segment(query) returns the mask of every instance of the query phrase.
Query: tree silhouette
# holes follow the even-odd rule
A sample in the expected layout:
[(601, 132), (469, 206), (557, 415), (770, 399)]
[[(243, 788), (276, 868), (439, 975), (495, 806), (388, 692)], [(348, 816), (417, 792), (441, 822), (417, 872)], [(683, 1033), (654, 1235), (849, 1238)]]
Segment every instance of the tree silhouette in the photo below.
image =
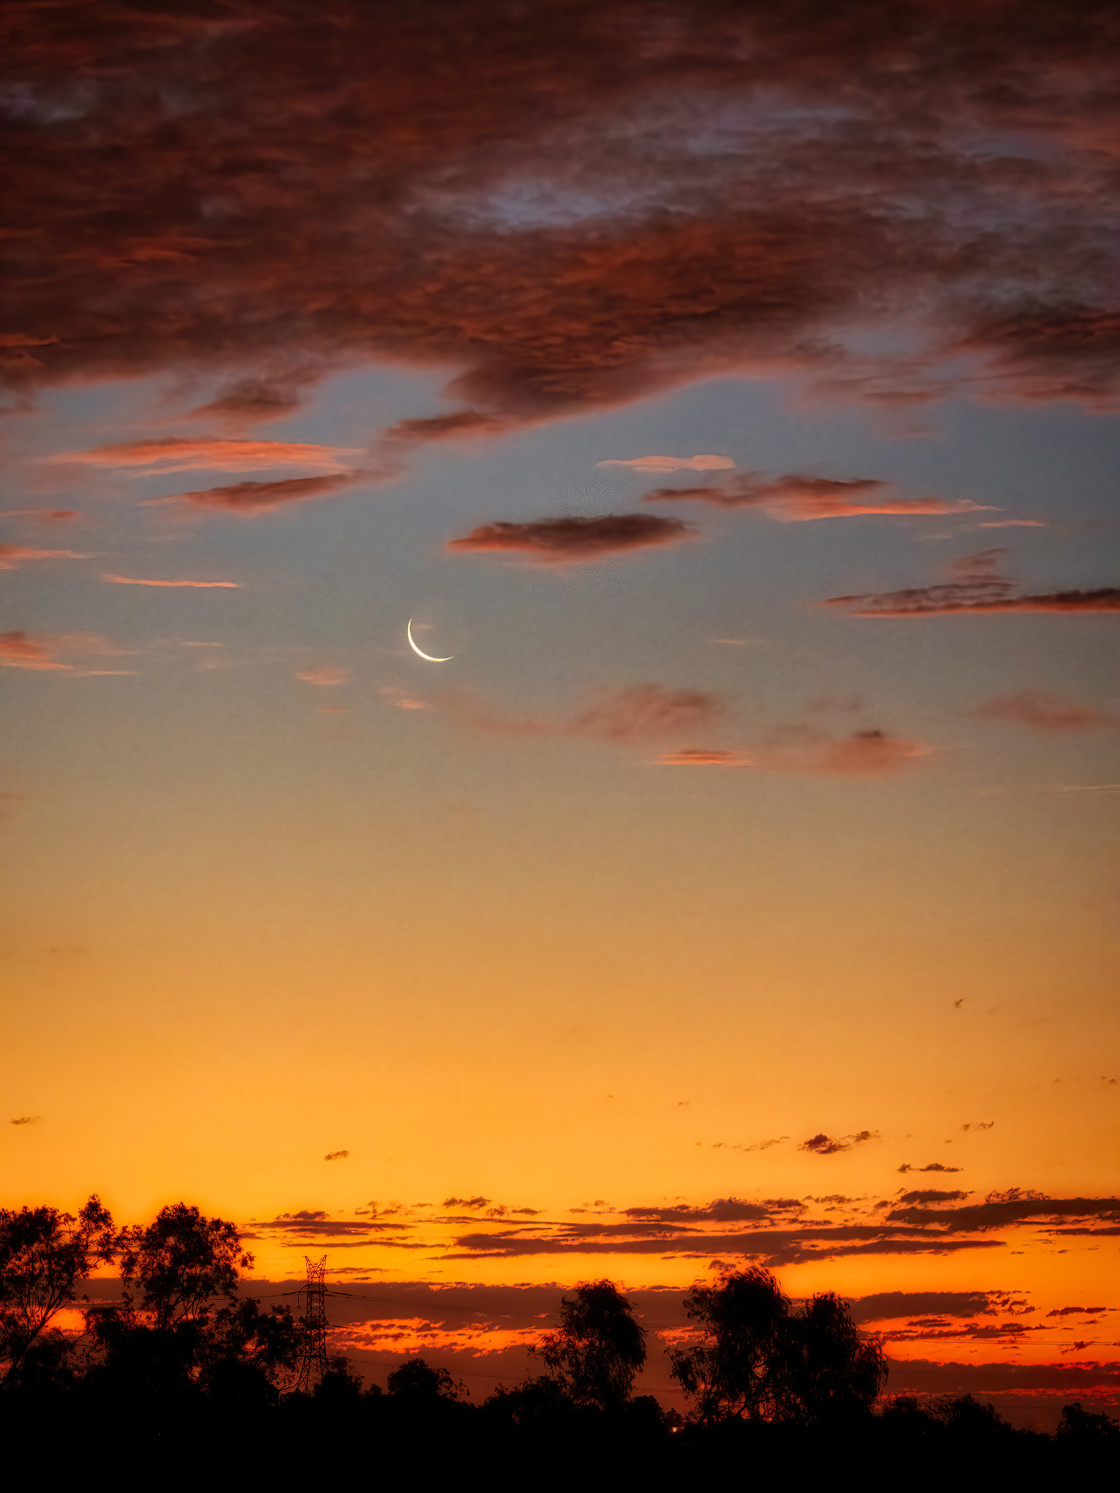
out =
[(0, 1363), (3, 1367), (0, 1383), (12, 1381), (28, 1370), (32, 1356), (60, 1361), (70, 1343), (49, 1325), (60, 1309), (76, 1301), (77, 1287), (98, 1264), (109, 1263), (114, 1257), (116, 1238), (112, 1217), (93, 1194), (76, 1217), (49, 1207), (0, 1210)]
[(704, 1422), (730, 1418), (771, 1419), (778, 1395), (779, 1345), (790, 1305), (772, 1273), (758, 1266), (726, 1274), (714, 1285), (696, 1284), (684, 1298), (687, 1315), (702, 1326), (706, 1340), (691, 1348), (671, 1352), (671, 1374), (694, 1401), (696, 1418)]
[(441, 1401), (450, 1402), (459, 1400), (465, 1392), (465, 1385), (454, 1380), (447, 1369), (431, 1366), (421, 1357), (417, 1356), (406, 1360), (388, 1375), (386, 1383), (389, 1394), (399, 1401), (412, 1407), (421, 1408)]
[(801, 1422), (857, 1415), (870, 1410), (886, 1378), (886, 1367), (880, 1340), (860, 1337), (845, 1303), (832, 1293), (819, 1294), (797, 1309), (783, 1293), (772, 1273), (758, 1266), (724, 1275), (715, 1285), (696, 1284), (685, 1299), (688, 1315), (703, 1326), (704, 1340), (698, 1345), (672, 1353), (672, 1375), (694, 1401), (696, 1418), (703, 1422), (733, 1418)]
[(635, 1321), (630, 1304), (610, 1281), (602, 1280), (577, 1284), (574, 1297), (562, 1299), (559, 1330), (547, 1335), (535, 1351), (575, 1403), (605, 1410), (615, 1408), (629, 1398), (635, 1376), (646, 1359), (645, 1330)]
[(180, 1203), (163, 1208), (151, 1225), (126, 1228), (120, 1236), (120, 1271), (126, 1305), (135, 1309), (138, 1290), (140, 1309), (150, 1317), (151, 1325), (160, 1330), (209, 1312), (212, 1300), (223, 1297), (230, 1302), (236, 1297), (239, 1271), (251, 1267), (254, 1258), (242, 1249), (239, 1232), (230, 1221), (203, 1218), (198, 1208)]
[(103, 1387), (128, 1385), (130, 1393), (158, 1399), (179, 1397), (195, 1391), (244, 1405), (269, 1401), (300, 1357), (301, 1334), (288, 1306), (262, 1311), (256, 1300), (238, 1297), (239, 1271), (252, 1265), (252, 1256), (243, 1250), (236, 1225), (221, 1219), (204, 1217), (197, 1208), (180, 1203), (163, 1208), (151, 1225), (126, 1228), (120, 1235), (120, 1270), (124, 1299), (119, 1307), (100, 1307), (87, 1312), (87, 1326), (93, 1346), (93, 1379)]
[(862, 1338), (854, 1325), (848, 1305), (833, 1293), (819, 1293), (787, 1317), (780, 1335), (781, 1359), (773, 1408), (776, 1419), (815, 1420), (854, 1416), (869, 1411), (886, 1380), (887, 1371), (881, 1341), (876, 1337)]

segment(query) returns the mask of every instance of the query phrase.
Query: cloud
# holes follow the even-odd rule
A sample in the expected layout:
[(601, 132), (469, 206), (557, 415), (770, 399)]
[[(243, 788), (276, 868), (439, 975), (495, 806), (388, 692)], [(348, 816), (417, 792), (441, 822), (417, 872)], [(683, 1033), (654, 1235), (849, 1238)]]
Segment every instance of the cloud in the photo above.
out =
[(66, 652), (97, 657), (111, 657), (130, 654), (136, 651), (95, 635), (31, 635), (21, 629), (0, 633), (0, 667), (10, 667), (34, 670), (71, 671), (75, 677), (84, 677), (90, 674), (127, 672), (131, 671), (78, 669), (74, 664), (62, 661), (57, 655)]
[(623, 1210), (624, 1214), (637, 1222), (650, 1222), (687, 1224), (694, 1221), (739, 1222), (760, 1222), (771, 1218), (774, 1212), (803, 1211), (805, 1205), (798, 1200), (786, 1199), (755, 1203), (732, 1197), (717, 1199), (705, 1206), (631, 1207)]
[(1120, 588), (1104, 588), (1033, 594), (1012, 594), (1010, 588), (998, 582), (990, 587), (990, 594), (975, 594), (980, 588), (964, 585), (945, 585), (866, 595), (841, 596), (827, 599), (822, 605), (845, 608), (851, 616), (893, 618), (943, 615), (992, 615), (1004, 613), (1120, 613)]
[(234, 379), (226, 384), (214, 400), (191, 411), (189, 419), (215, 419), (235, 428), (279, 420), (300, 410), (303, 392), (316, 381), (317, 373), (312, 369), (298, 369), (280, 373), (253, 375)]
[[(702, 378), (765, 371), (823, 375), (882, 406), (927, 398), (958, 379), (984, 395), (1115, 404), (1116, 317), (1111, 268), (1109, 172), (1116, 129), (1111, 8), (1097, 4), (1068, 16), (1025, 15), (1016, 0), (994, 0), (975, 15), (903, 10), (886, 30), (875, 6), (785, 16), (753, 0), (739, 7), (668, 0), (652, 33), (646, 11), (615, 0), (526, 7), (497, 27), (484, 0), (431, 11), (419, 31), (411, 14), (342, 2), (343, 34), (308, 11), (243, 0), (232, 14), (178, 7), (143, 27), (122, 7), (81, 6), (64, 33), (27, 25), (9, 35), (7, 64), (18, 82), (7, 105), (21, 142), (6, 188), (14, 221), (35, 226), (33, 253), (18, 239), (9, 273), (15, 319), (0, 352), (9, 385), (24, 397), (45, 384), (174, 373), (228, 380), (208, 409), (221, 418), (275, 418), (311, 378), (374, 361), (454, 371), (450, 395), (509, 421), (594, 410)], [(867, 359), (844, 341), (853, 321), (891, 327), (920, 307), (922, 345)]]
[(702, 766), (743, 767), (752, 765), (752, 759), (745, 753), (725, 749), (703, 748), (687, 748), (665, 753), (655, 759), (656, 765), (681, 766)]
[[(340, 1241), (349, 1238), (377, 1243), (381, 1248), (395, 1242), (379, 1237), (386, 1231), (408, 1231), (409, 1225), (391, 1220), (373, 1219), (358, 1220), (333, 1217), (324, 1210), (314, 1209), (302, 1209), (281, 1214), (270, 1220), (251, 1220), (251, 1228), (257, 1232), (257, 1237), (276, 1235), (299, 1239), (329, 1238), (335, 1241), (336, 1247), (344, 1247)], [(349, 1153), (329, 1153), (323, 1160), (341, 1159)]]
[(995, 1128), (995, 1121), (963, 1123), (961, 1127), (962, 1132), (973, 1132), (986, 1131)]
[(99, 578), (104, 582), (112, 584), (131, 585), (162, 588), (221, 589), (240, 589), (242, 584), (228, 581), (216, 581), (185, 579), (148, 579), (129, 577), (113, 574), (104, 574)]
[(230, 470), (261, 469), (290, 465), (320, 467), (335, 471), (346, 470), (342, 459), (361, 454), (359, 448), (346, 448), (312, 444), (209, 437), (163, 437), (152, 439), (110, 444), (83, 451), (60, 453), (43, 461), (74, 463), (109, 468), (148, 468), (139, 475), (158, 475), (198, 469)]
[(1060, 696), (1032, 690), (1023, 690), (1016, 693), (991, 699), (976, 707), (971, 713), (980, 718), (1009, 721), (1048, 731), (1074, 731), (1112, 726), (1120, 720), (1116, 715)]
[(681, 470), (700, 471), (733, 469), (735, 465), (733, 460), (724, 456), (700, 454), (689, 457), (680, 457), (651, 455), (628, 459), (609, 459), (600, 461), (595, 464), (597, 468), (616, 467), (628, 468), (641, 472), (677, 471)]
[(962, 1191), (948, 1191), (932, 1189), (913, 1191), (903, 1193), (899, 1200), (902, 1204), (916, 1204), (927, 1205), (963, 1199), (968, 1196), (968, 1192)]
[(642, 514), (621, 514), (595, 517), (570, 517), (513, 522), (500, 521), (478, 527), (465, 536), (447, 542), (446, 549), (458, 552), (513, 552), (527, 555), (537, 564), (585, 563), (643, 548), (671, 545), (697, 537), (699, 532), (691, 526), (675, 519), (664, 519)]
[(811, 1152), (820, 1155), (830, 1155), (849, 1150), (854, 1146), (878, 1138), (878, 1133), (866, 1130), (840, 1138), (833, 1138), (822, 1132), (808, 1138), (797, 1146), (799, 1150)]
[(80, 510), (71, 509), (27, 508), (0, 511), (0, 517), (26, 517), (42, 523), (63, 523), (72, 521), (81, 517)]
[(856, 732), (846, 739), (826, 744), (808, 758), (804, 770), (844, 775), (875, 776), (893, 773), (928, 753), (930, 749), (920, 742), (894, 737), (879, 729), (869, 729)]
[(328, 1162), (343, 1159), (348, 1159), (350, 1155), (349, 1150), (343, 1149), (330, 1152), (324, 1155), (323, 1160)]
[(919, 1172), (926, 1173), (958, 1173), (964, 1169), (960, 1167), (946, 1165), (938, 1162), (933, 1162), (917, 1168), (907, 1163), (900, 1165), (897, 1169), (899, 1173)]
[(1001, 574), (1001, 565), (1006, 552), (1003, 547), (995, 547), (954, 559), (949, 566), (951, 580), (947, 583), (882, 593), (828, 598), (822, 605), (844, 608), (849, 615), (861, 617), (900, 617), (966, 614), (1065, 612), (1099, 613), (1120, 611), (1120, 587), (1033, 594), (1017, 592), (1012, 582)]
[(655, 764), (665, 766), (726, 767), (748, 768), (761, 771), (818, 773), (846, 776), (881, 776), (894, 774), (930, 753), (930, 748), (919, 741), (893, 736), (878, 728), (860, 730), (845, 738), (835, 739), (804, 727), (793, 727), (743, 751), (715, 748), (684, 748), (665, 753), (654, 760)]
[(984, 1231), (1030, 1220), (1099, 1219), (1112, 1223), (1120, 1223), (1120, 1198), (1087, 1198), (1055, 1199), (1038, 1196), (1009, 1196), (993, 1197), (982, 1203), (954, 1209), (930, 1209), (920, 1206), (905, 1206), (892, 1209), (887, 1216), (888, 1221), (916, 1225), (934, 1224), (957, 1231)]
[(654, 684), (644, 684), (603, 691), (575, 713), (562, 717), (514, 717), (497, 712), (466, 691), (444, 694), (439, 703), (444, 713), (472, 728), (498, 734), (528, 737), (563, 736), (595, 738), (623, 746), (695, 729), (720, 717), (727, 707), (716, 693), (691, 689), (672, 689)]
[(851, 1301), (853, 1319), (858, 1323), (883, 1321), (920, 1316), (931, 1316), (969, 1318), (978, 1315), (990, 1314), (997, 1310), (998, 1293), (954, 1291), (892, 1291), (871, 1294)]
[(344, 667), (322, 666), (297, 672), (295, 676), (297, 680), (319, 687), (333, 687), (346, 684), (350, 677), (350, 670)]
[(32, 1116), (22, 1115), (10, 1119), (9, 1123), (14, 1126), (25, 1126), (39, 1122), (41, 1118), (40, 1116)]
[(249, 481), (182, 493), (153, 501), (159, 503), (183, 502), (243, 514), (261, 513), (290, 503), (305, 501), (329, 495), (370, 476), (367, 472), (348, 471), (330, 475), (268, 481)]
[(890, 485), (880, 480), (865, 478), (842, 480), (792, 474), (770, 479), (746, 472), (721, 486), (654, 489), (643, 496), (643, 502), (693, 501), (721, 508), (757, 507), (781, 522), (800, 522), (865, 516), (894, 517), (946, 516), (985, 511), (985, 507), (970, 500), (929, 497), (912, 498), (890, 496)]
[(19, 629), (0, 634), (0, 666), (36, 670), (65, 670), (72, 666), (56, 659), (51, 652), (51, 640), (34, 638)]
[(90, 554), (66, 550), (40, 549), (26, 546), (10, 544), (0, 544), (0, 570), (15, 570), (28, 561), (50, 559), (88, 559), (94, 557)]
[(403, 419), (383, 432), (385, 439), (408, 442), (432, 442), (466, 437), (493, 436), (507, 428), (508, 422), (494, 415), (474, 410), (464, 410), (437, 416)]

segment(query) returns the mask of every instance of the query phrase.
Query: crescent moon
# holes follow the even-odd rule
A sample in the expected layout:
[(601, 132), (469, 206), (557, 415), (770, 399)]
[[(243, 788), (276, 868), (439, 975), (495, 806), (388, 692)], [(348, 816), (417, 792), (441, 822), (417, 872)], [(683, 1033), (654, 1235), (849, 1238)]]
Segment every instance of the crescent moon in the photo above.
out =
[(409, 644), (413, 651), (420, 657), (428, 661), (437, 662), (442, 662), (451, 661), (455, 655), (443, 657), (439, 657), (428, 654), (418, 647), (411, 633), (411, 623), (412, 619), (409, 620), (406, 631)]

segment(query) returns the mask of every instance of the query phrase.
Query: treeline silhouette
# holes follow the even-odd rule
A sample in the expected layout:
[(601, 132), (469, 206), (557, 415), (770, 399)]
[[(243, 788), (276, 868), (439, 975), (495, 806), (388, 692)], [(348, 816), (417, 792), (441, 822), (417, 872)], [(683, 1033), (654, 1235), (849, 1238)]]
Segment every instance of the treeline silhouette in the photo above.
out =
[[(95, 1195), (76, 1216), (47, 1207), (0, 1210), (0, 1425), (9, 1457), (22, 1449), (34, 1469), (48, 1453), (53, 1466), (81, 1469), (92, 1445), (112, 1450), (108, 1471), (129, 1466), (204, 1471), (289, 1483), (362, 1464), (380, 1476), (452, 1475), (468, 1467), (520, 1469), (536, 1483), (580, 1478), (594, 1486), (621, 1478), (658, 1485), (700, 1475), (805, 1480), (875, 1468), (910, 1486), (950, 1471), (956, 1480), (1087, 1475), (1120, 1458), (1120, 1424), (1110, 1417), (1067, 1404), (1055, 1435), (1017, 1429), (970, 1396), (924, 1400), (883, 1397), (887, 1371), (880, 1340), (857, 1332), (845, 1302), (828, 1292), (796, 1305), (762, 1267), (728, 1271), (716, 1281), (696, 1284), (684, 1299), (695, 1340), (670, 1350), (671, 1370), (689, 1409), (683, 1416), (632, 1390), (647, 1356), (646, 1334), (623, 1294), (607, 1279), (582, 1283), (560, 1303), (557, 1323), (532, 1352), (540, 1371), (473, 1404), (448, 1371), (412, 1356), (389, 1374), (385, 1388), (369, 1385), (338, 1355), (311, 1393), (294, 1392), (306, 1331), (288, 1305), (265, 1307), (239, 1292), (240, 1274), (253, 1264), (234, 1225), (181, 1203), (164, 1208), (150, 1225), (118, 1228)], [(116, 1264), (121, 1300), (91, 1303), (81, 1290), (96, 1268)], [(64, 1309), (80, 1310), (83, 1331), (65, 1330), (57, 1320)]]

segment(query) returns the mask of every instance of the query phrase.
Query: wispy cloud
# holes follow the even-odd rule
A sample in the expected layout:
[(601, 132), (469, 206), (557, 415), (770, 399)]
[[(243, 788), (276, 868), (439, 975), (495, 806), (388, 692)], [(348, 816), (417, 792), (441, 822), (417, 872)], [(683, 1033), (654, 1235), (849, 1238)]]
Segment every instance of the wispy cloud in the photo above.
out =
[(975, 707), (971, 714), (978, 718), (1007, 721), (1048, 731), (1065, 732), (1116, 726), (1120, 720), (1117, 715), (1061, 696), (1033, 690), (1023, 690), (1015, 693), (994, 698)]
[(232, 582), (189, 579), (157, 579), (129, 577), (113, 574), (104, 574), (99, 578), (104, 582), (111, 584), (163, 588), (214, 589), (241, 589), (241, 583)]
[(651, 683), (601, 691), (580, 708), (565, 716), (514, 716), (494, 708), (475, 695), (465, 692), (448, 693), (436, 702), (441, 710), (469, 727), (498, 734), (525, 737), (588, 737), (624, 746), (695, 729), (723, 715), (727, 704), (716, 693), (685, 688), (674, 689)]
[(968, 499), (892, 496), (891, 484), (871, 478), (839, 479), (792, 474), (773, 478), (745, 472), (724, 484), (681, 488), (658, 488), (644, 494), (643, 502), (699, 502), (720, 508), (759, 508), (781, 522), (800, 522), (859, 517), (922, 517), (970, 514), (985, 510), (985, 506)]
[(153, 475), (200, 469), (229, 470), (263, 469), (286, 466), (308, 466), (337, 471), (350, 467), (348, 459), (361, 454), (361, 448), (346, 448), (314, 444), (211, 437), (163, 437), (152, 439), (108, 444), (86, 450), (61, 453), (41, 461), (64, 462), (114, 469), (145, 469), (139, 475)]
[(259, 514), (293, 503), (303, 502), (331, 495), (363, 480), (372, 480), (373, 473), (354, 470), (320, 476), (262, 481), (248, 481), (176, 494), (169, 497), (149, 500), (150, 506), (180, 502), (245, 515)]
[(832, 1137), (823, 1132), (819, 1132), (799, 1144), (798, 1149), (820, 1155), (831, 1155), (850, 1150), (857, 1145), (879, 1139), (878, 1133), (870, 1130), (863, 1130), (843, 1137)]
[(58, 655), (65, 653), (97, 657), (126, 655), (134, 651), (94, 635), (32, 635), (20, 629), (0, 633), (0, 667), (20, 668), (35, 671), (70, 671), (77, 675), (130, 672), (130, 671), (78, 668), (75, 664), (63, 661)]
[(931, 748), (922, 742), (894, 736), (879, 728), (863, 729), (843, 738), (833, 738), (803, 727), (789, 729), (744, 750), (716, 748), (684, 748), (666, 753), (655, 759), (656, 765), (675, 767), (734, 767), (770, 772), (818, 773), (828, 775), (874, 777), (895, 774), (930, 754)]
[(616, 467), (632, 469), (639, 472), (664, 472), (684, 470), (693, 471), (725, 470), (734, 468), (735, 464), (732, 459), (719, 455), (701, 454), (688, 457), (650, 455), (627, 459), (607, 459), (595, 463), (598, 468)]
[(69, 550), (42, 549), (26, 546), (9, 544), (0, 544), (0, 570), (13, 570), (19, 568), (28, 561), (65, 559), (76, 560), (88, 559), (94, 557), (89, 553), (74, 552)]

